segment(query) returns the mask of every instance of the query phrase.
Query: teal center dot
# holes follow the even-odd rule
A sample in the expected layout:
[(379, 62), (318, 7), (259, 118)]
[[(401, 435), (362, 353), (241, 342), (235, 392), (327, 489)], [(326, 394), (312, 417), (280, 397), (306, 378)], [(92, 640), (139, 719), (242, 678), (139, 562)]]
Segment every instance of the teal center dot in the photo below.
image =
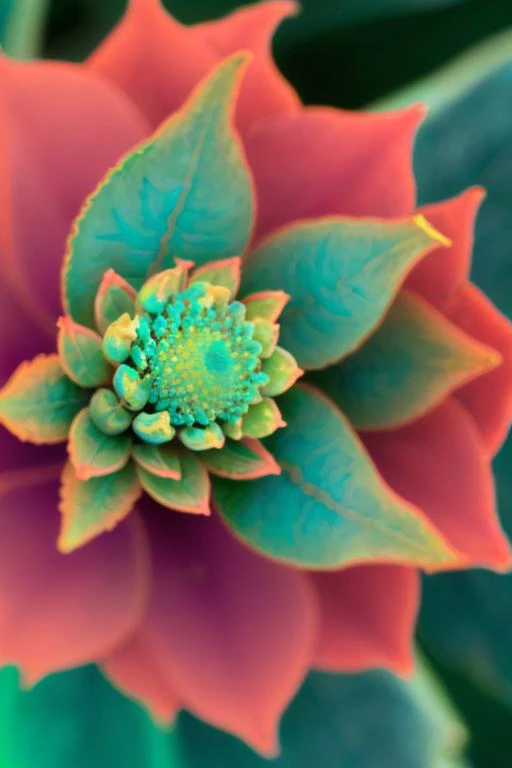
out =
[(140, 314), (136, 340), (132, 346), (131, 355), (134, 366), (142, 377), (150, 377), (151, 385), (150, 404), (156, 411), (169, 410), (172, 425), (207, 425), (215, 421), (235, 422), (248, 411), (249, 406), (258, 396), (259, 387), (266, 383), (268, 377), (261, 372), (261, 345), (253, 339), (254, 326), (244, 320), (244, 308), (238, 301), (227, 305), (215, 304), (204, 284), (196, 284), (172, 298), (160, 314)]

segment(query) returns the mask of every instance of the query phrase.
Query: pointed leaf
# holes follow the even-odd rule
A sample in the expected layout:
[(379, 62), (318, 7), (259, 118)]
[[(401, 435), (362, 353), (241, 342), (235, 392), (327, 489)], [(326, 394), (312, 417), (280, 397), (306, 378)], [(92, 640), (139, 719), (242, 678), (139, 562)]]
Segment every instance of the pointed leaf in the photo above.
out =
[(252, 189), (249, 171), (231, 125), (231, 114), (242, 70), (248, 60), (245, 54), (237, 54), (227, 59), (193, 94), (185, 106), (149, 140), (126, 158), (108, 175), (86, 203), (75, 224), (65, 267), (65, 302), (70, 314), (79, 322), (89, 325), (93, 323), (93, 301), (105, 269), (110, 266), (139, 289), (149, 274), (174, 266), (175, 258), (190, 259), (199, 264), (235, 256), (244, 251), (251, 232), (253, 212)]
[(270, 453), (266, 450), (260, 442), (253, 439), (247, 438), (239, 442), (228, 440), (223, 448), (206, 451), (201, 455), (201, 460), (211, 474), (221, 477), (240, 480), (250, 480), (273, 474), (280, 474), (281, 469)]
[(198, 459), (190, 451), (184, 451), (179, 454), (181, 473), (181, 479), (175, 480), (156, 476), (140, 466), (137, 467), (137, 473), (144, 490), (154, 499), (165, 507), (182, 512), (209, 515), (210, 511), (209, 504), (210, 484), (207, 472)]
[(301, 567), (327, 569), (373, 560), (416, 564), (431, 567), (453, 563), (455, 554), (417, 509), (394, 494), (380, 477), (360, 442), (341, 413), (314, 388), (298, 385), (280, 399), (288, 426), (267, 440), (265, 444), (284, 471), (277, 477), (267, 477), (246, 483), (214, 479), (214, 497), (219, 510), (234, 533), (256, 550), (281, 561)]
[(181, 480), (181, 467), (178, 454), (174, 447), (168, 444), (162, 446), (146, 443), (141, 443), (133, 446), (133, 457), (138, 465), (150, 473), (159, 477), (176, 480)]
[(133, 418), (133, 413), (124, 408), (116, 394), (109, 389), (102, 388), (97, 390), (91, 399), (89, 406), (90, 416), (96, 426), (104, 433), (108, 435), (114, 435), (121, 434), (129, 428)]
[(0, 422), (20, 440), (41, 444), (57, 443), (65, 440), (74, 417), (88, 401), (89, 393), (79, 387), (67, 378), (60, 365), (57, 355), (40, 355), (32, 360), (22, 363), (16, 370), (0, 392)]
[(315, 373), (313, 379), (340, 407), (356, 429), (369, 430), (396, 428), (423, 415), (445, 399), (450, 392), (475, 377), (496, 366), (500, 361), (500, 354), (470, 338), (421, 298), (405, 292), (399, 296), (380, 327), (360, 350), (338, 365)]
[(95, 298), (94, 309), (96, 326), (100, 333), (103, 335), (110, 324), (126, 313), (133, 315), (136, 293), (132, 286), (112, 269), (108, 269), (103, 276)]
[(330, 217), (291, 226), (271, 237), (250, 254), (244, 269), (242, 286), (243, 292), (270, 289), (284, 289), (292, 298), (281, 314), (280, 344), (293, 354), (300, 366), (306, 369), (322, 368), (339, 360), (360, 345), (378, 324), (411, 268), (431, 249), (447, 242), (422, 216), (404, 220), (360, 220)]
[(244, 298), (242, 302), (246, 307), (246, 320), (252, 321), (258, 318), (274, 323), (279, 318), (284, 308), (290, 299), (290, 296), (283, 291), (272, 291), (268, 290), (252, 294)]
[(282, 348), (277, 346), (271, 356), (262, 362), (262, 370), (269, 378), (268, 383), (261, 388), (261, 393), (267, 396), (274, 397), (281, 394), (289, 389), (303, 373), (290, 353)]
[(111, 368), (103, 354), (101, 337), (96, 333), (88, 328), (77, 324), (69, 317), (60, 317), (58, 324), (58, 350), (60, 363), (66, 374), (78, 385), (85, 388), (97, 387), (108, 383), (111, 377)]
[(121, 469), (126, 465), (130, 457), (131, 449), (131, 436), (127, 433), (116, 435), (108, 435), (98, 429), (92, 421), (89, 408), (84, 408), (75, 418), (71, 427), (69, 435), (68, 451), (77, 476), (81, 480), (108, 475)]
[(248, 412), (242, 419), (242, 429), (245, 436), (256, 438), (263, 438), (274, 433), (277, 429), (285, 427), (286, 425), (282, 418), (281, 413), (275, 402), (272, 398), (264, 397), (262, 401), (250, 407)]
[(233, 299), (237, 294), (239, 289), (241, 277), (241, 261), (240, 257), (232, 257), (234, 258), (209, 263), (198, 268), (194, 272), (189, 283), (204, 281), (216, 285), (226, 287), (230, 292), (230, 299)]
[(84, 481), (79, 479), (72, 464), (68, 462), (63, 470), (61, 490), (60, 508), (62, 519), (58, 547), (61, 552), (68, 553), (78, 548), (97, 536), (112, 529), (131, 512), (142, 491), (132, 464), (126, 465), (122, 470), (103, 477), (97, 477)]

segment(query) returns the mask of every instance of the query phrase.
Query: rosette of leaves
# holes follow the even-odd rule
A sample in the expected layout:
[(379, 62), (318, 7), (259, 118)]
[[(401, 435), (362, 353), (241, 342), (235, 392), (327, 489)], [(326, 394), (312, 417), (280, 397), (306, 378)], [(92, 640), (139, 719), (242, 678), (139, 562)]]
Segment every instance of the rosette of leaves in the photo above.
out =
[[(301, 194), (309, 199), (307, 187), (276, 178), (255, 127), (241, 141), (231, 119), (248, 56), (238, 53), (224, 60), (161, 127), (118, 162), (90, 195), (73, 223), (62, 275), (62, 312), (55, 353), (21, 364), (0, 393), (0, 420), (15, 436), (37, 443), (67, 443), (69, 457), (61, 476), (59, 545), (58, 570), (93, 552), (83, 583), (95, 578), (121, 598), (134, 595), (124, 627), (84, 650), (84, 635), (107, 624), (105, 613), (82, 633), (56, 646), (52, 639), (36, 655), (7, 638), (3, 656), (19, 664), (32, 681), (42, 674), (97, 659), (116, 685), (149, 705), (156, 716), (169, 721), (182, 705), (268, 754), (276, 753), (276, 723), (310, 667), (361, 669), (383, 661), (399, 672), (411, 668), (410, 643), (418, 593), (414, 567), (438, 569), (485, 561), (501, 568), (511, 556), (488, 505), (482, 513), (486, 548), (476, 546), (467, 531), (478, 529), (473, 515), (464, 530), (411, 499), (410, 487), (392, 489), (393, 444), (379, 461), (379, 438), (397, 434), (432, 411), (441, 422), (470, 418), (448, 395), (497, 367), (501, 356), (428, 301), (451, 241), (429, 222), (429, 211), (391, 218), (313, 214), (329, 169), (318, 174), (319, 153), (303, 173), (316, 177), (308, 219), (300, 218)], [(280, 196), (295, 205), (284, 226), (272, 226), (274, 209), (263, 192), (258, 198), (266, 234), (254, 233), (256, 176), (279, 180)], [(129, 589), (102, 575), (117, 542), (118, 563), (128, 560), (124, 547), (139, 547)], [(359, 621), (356, 635), (345, 635), (338, 580), (342, 580), (345, 598), (356, 594), (371, 622)], [(242, 634), (244, 651), (225, 656), (224, 632), (197, 631), (197, 615), (205, 627), (219, 615), (228, 616), (232, 644)], [(202, 663), (175, 664), (162, 686), (150, 663), (166, 669), (192, 644)], [(308, 135), (305, 125), (280, 144), (270, 120), (274, 163), (290, 142)], [(204, 609), (197, 597), (206, 583), (209, 597), (228, 600), (225, 613)], [(392, 626), (392, 640), (376, 629), (398, 602), (403, 613)], [(241, 707), (240, 667), (230, 661), (242, 658), (252, 692)], [(449, 202), (430, 212), (453, 227), (455, 203)], [(41, 523), (36, 493), (29, 487), (31, 527)], [(387, 129), (395, 137), (394, 121), (372, 122), (373, 138)], [(493, 440), (504, 430), (504, 408), (493, 422)], [(464, 197), (464, 244), (472, 220)], [(463, 447), (472, 451), (474, 430), (467, 428)], [(389, 190), (381, 167), (377, 176), (385, 198)], [(431, 434), (427, 430), (419, 445), (428, 453)], [(53, 511), (52, 485), (43, 499)], [(138, 525), (136, 545), (125, 542)], [(30, 541), (49, 533), (47, 524)], [(209, 665), (208, 686), (201, 665)], [(477, 197), (470, 193), (473, 214)]]

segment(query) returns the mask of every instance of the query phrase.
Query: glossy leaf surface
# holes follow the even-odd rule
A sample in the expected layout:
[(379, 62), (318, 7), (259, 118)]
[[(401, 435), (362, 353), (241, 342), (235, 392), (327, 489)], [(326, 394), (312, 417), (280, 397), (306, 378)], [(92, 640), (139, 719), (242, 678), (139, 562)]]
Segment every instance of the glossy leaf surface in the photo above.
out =
[(313, 380), (337, 403), (356, 429), (369, 430), (395, 428), (423, 415), (439, 403), (452, 391), (463, 383), (497, 365), (500, 361), (499, 354), (471, 339), (420, 298), (404, 292), (398, 297), (381, 325), (360, 350), (339, 364), (314, 374)]
[(325, 569), (367, 560), (398, 561), (433, 566), (450, 562), (454, 555), (435, 531), (416, 509), (393, 494), (381, 480), (361, 444), (340, 412), (316, 390), (298, 385), (280, 399), (288, 426), (264, 442), (283, 470), (280, 476), (264, 477), (248, 484), (214, 479), (214, 499), (226, 522), (236, 536), (241, 538), (256, 550), (282, 561), (306, 567)]
[(78, 478), (82, 480), (108, 475), (121, 469), (126, 465), (129, 459), (131, 450), (131, 436), (127, 433), (116, 435), (107, 435), (96, 427), (91, 418), (89, 408), (85, 408), (76, 416), (71, 427), (69, 435), (68, 451)]
[(235, 256), (244, 250), (252, 227), (252, 194), (249, 173), (231, 127), (231, 110), (245, 55), (235, 55), (225, 61), (193, 95), (183, 110), (179, 112), (139, 149), (126, 157), (108, 176), (89, 199), (75, 225), (65, 271), (65, 302), (73, 319), (92, 326), (94, 297), (107, 265), (138, 289), (150, 274), (172, 267), (176, 258), (191, 259), (198, 264)]
[(280, 317), (281, 331), (279, 344), (292, 353), (301, 367), (307, 369), (322, 368), (339, 360), (358, 347), (377, 325), (409, 271), (429, 250), (443, 243), (444, 239), (421, 217), (395, 221), (360, 220), (330, 217), (319, 220), (296, 224), (272, 236), (253, 251), (247, 260), (243, 274), (242, 291), (247, 293), (269, 289), (282, 289), (292, 297)]

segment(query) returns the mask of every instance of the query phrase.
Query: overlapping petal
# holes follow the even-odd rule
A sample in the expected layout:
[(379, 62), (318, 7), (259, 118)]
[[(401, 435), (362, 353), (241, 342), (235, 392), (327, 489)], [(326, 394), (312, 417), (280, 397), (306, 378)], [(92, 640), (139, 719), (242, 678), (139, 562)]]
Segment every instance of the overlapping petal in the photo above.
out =
[(116, 650), (100, 663), (100, 668), (115, 686), (129, 697), (134, 699), (148, 708), (154, 718), (163, 723), (169, 723), (175, 718), (180, 706), (177, 696), (163, 678), (159, 665), (147, 646), (142, 635), (138, 634), (131, 638), (127, 643)]
[(2, 59), (0, 65), (0, 172), (3, 205), (0, 215), (0, 244), (2, 281), (7, 280), (14, 297), (36, 326), (43, 325), (52, 336), (60, 306), (59, 277), (70, 225), (80, 206), (107, 170), (119, 157), (147, 134), (150, 127), (125, 96), (116, 89), (79, 66), (54, 62), (23, 63)]
[(354, 672), (373, 667), (387, 667), (401, 674), (408, 674), (413, 666), (412, 647), (419, 597), (419, 575), (414, 569), (397, 566), (378, 565), (352, 567), (335, 573), (316, 573), (311, 576), (319, 601), (321, 616), (319, 640), (313, 662), (315, 667), (329, 671)]
[(383, 476), (395, 491), (422, 510), (455, 548), (467, 556), (467, 565), (488, 567), (503, 570), (511, 565), (510, 549), (497, 517), (493, 479), (489, 460), (483, 449), (478, 431), (471, 417), (455, 399), (450, 399), (425, 417), (407, 426), (389, 433), (367, 433), (364, 437), (365, 444)]
[(56, 466), (27, 471), (23, 476), (3, 476), (0, 480), (0, 663), (14, 663), (20, 666), (26, 681), (32, 683), (48, 673), (93, 661), (121, 643), (135, 630), (145, 607), (148, 587), (148, 556), (146, 539), (136, 516), (72, 555), (63, 555), (57, 552), (55, 544), (58, 528)]
[(498, 350), (502, 357), (502, 364), (494, 370), (487, 373), (464, 386), (457, 394), (457, 398), (471, 414), (479, 429), (484, 446), (490, 457), (496, 453), (507, 435), (512, 415), (512, 328), (509, 322), (473, 284), (467, 284), (449, 303), (445, 310), (448, 317), (474, 338)]
[(253, 121), (267, 114), (296, 107), (298, 100), (290, 86), (286, 83), (273, 64), (269, 55), (269, 42), (273, 29), (282, 18), (294, 12), (294, 3), (283, 0), (266, 3), (236, 12), (226, 18), (189, 28), (181, 24), (168, 14), (158, 0), (131, 0), (125, 17), (88, 61), (88, 68), (113, 82), (130, 96), (154, 128), (180, 106), (200, 80), (223, 58), (235, 51), (243, 49), (253, 51), (254, 57), (238, 107), (237, 120), (240, 127), (245, 130)]
[(415, 203), (415, 184), (412, 168), (412, 143), (424, 111), (421, 107), (414, 106), (405, 110), (388, 113), (359, 113), (323, 108), (307, 108), (297, 112), (280, 113), (256, 124), (246, 137), (246, 151), (255, 179), (258, 203), (257, 237), (264, 236), (276, 228), (299, 219), (335, 214), (362, 216), (396, 217), (411, 214)]
[(309, 666), (316, 636), (316, 615), (314, 598), (306, 575), (287, 569), (251, 553), (230, 536), (215, 517), (197, 520), (187, 516), (172, 515), (156, 508), (148, 508), (146, 519), (150, 527), (155, 574), (149, 613), (142, 630), (159, 664), (164, 682), (172, 688), (187, 709), (219, 727), (237, 734), (264, 754), (275, 754), (277, 746), (276, 730), (279, 717), (301, 682)]

